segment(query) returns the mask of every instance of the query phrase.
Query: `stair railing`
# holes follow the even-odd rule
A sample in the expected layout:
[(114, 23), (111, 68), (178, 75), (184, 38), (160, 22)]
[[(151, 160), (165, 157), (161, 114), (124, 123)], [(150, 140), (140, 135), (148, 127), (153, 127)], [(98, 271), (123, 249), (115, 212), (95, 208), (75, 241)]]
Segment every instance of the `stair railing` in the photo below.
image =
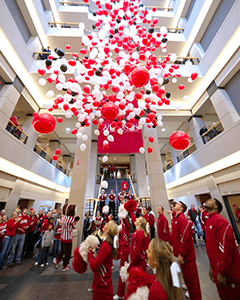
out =
[(95, 202), (95, 205), (94, 209), (93, 218), (92, 218), (94, 221), (96, 214), (98, 205), (100, 193), (101, 193), (101, 187), (104, 175), (101, 175), (100, 183), (98, 192), (98, 196)]

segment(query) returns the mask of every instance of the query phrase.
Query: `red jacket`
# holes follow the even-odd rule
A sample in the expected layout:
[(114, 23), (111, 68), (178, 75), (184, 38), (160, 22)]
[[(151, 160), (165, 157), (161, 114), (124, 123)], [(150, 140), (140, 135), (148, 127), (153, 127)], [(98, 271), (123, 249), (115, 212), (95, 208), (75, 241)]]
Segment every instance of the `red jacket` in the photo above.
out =
[(149, 215), (147, 213), (144, 215), (142, 215), (146, 220), (149, 224), (150, 219), (149, 221)]
[(236, 216), (240, 221), (240, 210), (239, 208), (236, 212)]
[(227, 220), (216, 212), (209, 215), (205, 230), (206, 242), (206, 249), (213, 272), (214, 277), (219, 273), (225, 277), (236, 282), (240, 282), (240, 256), (236, 242), (234, 236), (233, 230)]
[[(42, 225), (41, 224), (40, 233), (44, 232), (42, 231), (47, 231), (48, 229), (48, 227), (50, 223), (49, 223), (47, 219), (45, 222), (45, 219)], [(52, 224), (52, 230), (54, 230), (54, 225), (52, 222), (51, 226)]]
[(183, 213), (181, 211), (181, 213), (175, 215), (174, 221), (172, 225), (172, 237), (171, 235), (172, 240), (173, 250), (174, 256), (178, 257), (179, 253), (182, 256), (185, 261), (195, 260), (196, 259), (191, 230), (191, 226), (190, 224)]
[(36, 216), (32, 217), (31, 215), (30, 218), (30, 225), (29, 230), (30, 234), (32, 232), (34, 232), (36, 223), (38, 219)]
[(114, 194), (109, 194), (108, 197), (110, 201), (114, 201), (116, 197), (116, 195)]
[(104, 203), (107, 197), (107, 195), (106, 194), (102, 195), (102, 193), (99, 197), (100, 202), (101, 201), (104, 201)]
[(0, 223), (0, 239), (3, 241), (5, 234), (5, 232), (1, 232), (6, 229), (7, 225), (7, 222), (2, 223), (4, 222)]
[(136, 209), (136, 214), (139, 215), (141, 214), (142, 208), (138, 203)]
[(61, 225), (58, 225), (58, 227), (54, 237), (54, 239), (60, 240), (61, 239), (62, 227)]
[(112, 255), (112, 249), (110, 245), (105, 241), (103, 241), (100, 247), (98, 254), (96, 258), (94, 258), (93, 253), (93, 251), (89, 251), (88, 255), (88, 259), (89, 265), (91, 269), (94, 274), (93, 284), (92, 285), (93, 291), (95, 291), (99, 293), (103, 293), (111, 291), (113, 287), (112, 286), (112, 278), (111, 280), (113, 260)]
[(159, 214), (158, 221), (158, 236), (160, 240), (161, 238), (161, 240), (170, 242), (170, 232), (168, 224), (168, 220), (167, 219), (164, 215), (163, 212), (160, 216)]
[(144, 235), (144, 231), (142, 230), (135, 230), (132, 236), (131, 240), (131, 244), (130, 253), (131, 263), (138, 262), (136, 261), (144, 260), (145, 262), (146, 256), (146, 251), (148, 248), (149, 243), (150, 239), (149, 238), (149, 233), (146, 238)]
[(27, 232), (25, 231), (28, 230), (24, 228), (30, 225), (30, 221), (31, 221), (29, 216), (27, 214), (26, 216), (22, 215), (20, 217), (19, 225), (17, 229), (17, 233), (19, 234), (23, 234)]
[(129, 242), (130, 230), (130, 226), (129, 222), (125, 219), (123, 219), (123, 223), (120, 225), (122, 225), (122, 229), (123, 230), (119, 231), (119, 248), (124, 247), (128, 247), (130, 246)]
[(19, 222), (17, 222), (11, 218), (7, 223), (6, 231), (5, 236), (9, 236), (13, 237), (16, 233), (16, 231), (19, 225)]
[(125, 193), (124, 192), (120, 192), (118, 195), (118, 201), (120, 201), (121, 202), (124, 198), (125, 200)]
[(149, 290), (149, 295), (148, 300), (168, 300), (167, 295), (159, 281), (156, 278), (154, 274), (155, 279), (151, 286)]
[(135, 199), (134, 194), (125, 194), (125, 199), (128, 200), (134, 200)]
[(149, 216), (149, 225), (150, 227), (154, 225), (155, 223), (155, 218), (153, 213), (151, 211), (148, 216)]
[(100, 230), (103, 231), (103, 218), (100, 216), (98, 219), (97, 215), (94, 221), (93, 219), (93, 231), (96, 230), (102, 229)]
[(201, 224), (203, 231), (204, 233), (205, 231), (205, 229), (206, 223), (209, 218), (209, 213), (205, 210), (203, 210), (201, 216)]

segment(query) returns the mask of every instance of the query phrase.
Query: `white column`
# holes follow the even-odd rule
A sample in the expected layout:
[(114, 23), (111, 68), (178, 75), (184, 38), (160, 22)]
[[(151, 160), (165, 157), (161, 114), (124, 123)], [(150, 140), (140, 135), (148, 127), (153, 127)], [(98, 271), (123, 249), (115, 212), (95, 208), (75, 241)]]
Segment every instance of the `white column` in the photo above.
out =
[(215, 110), (224, 129), (225, 130), (229, 129), (236, 122), (240, 119), (239, 115), (234, 106), (226, 91), (222, 89), (218, 89), (210, 98)]
[(90, 157), (88, 160), (87, 182), (86, 191), (86, 198), (94, 198), (94, 194), (96, 181), (97, 165), (97, 159), (98, 161), (97, 152), (97, 146), (98, 146), (97, 142), (91, 142), (91, 148)]
[(138, 188), (138, 197), (144, 197), (148, 196), (148, 185), (146, 171), (145, 158), (144, 154), (137, 153), (136, 155), (135, 153), (135, 159), (136, 173)]
[(22, 189), (23, 183), (21, 180), (17, 179), (15, 180), (14, 186), (9, 195), (7, 198), (6, 206), (5, 207), (6, 215), (10, 218), (12, 214), (15, 210), (17, 206), (18, 202), (19, 201)]
[[(146, 150), (145, 154), (147, 167), (149, 187), (150, 187), (150, 191), (151, 205), (156, 217), (157, 217), (157, 209), (159, 205), (163, 206), (165, 210), (169, 209), (168, 200), (166, 189), (164, 176), (163, 171), (163, 167), (159, 147), (157, 132), (157, 130), (152, 128), (148, 128), (146, 124), (144, 127), (144, 146)], [(151, 135), (154, 139), (154, 143), (149, 143), (148, 139)], [(147, 148), (152, 146), (153, 150), (152, 153), (148, 153)]]
[(173, 164), (176, 165), (178, 162), (177, 157), (180, 152), (180, 151), (175, 150), (171, 145), (170, 148)]
[(34, 146), (35, 146), (38, 135), (38, 133), (33, 129), (32, 124), (33, 117), (31, 116), (26, 116), (22, 125), (22, 128), (24, 132), (25, 133), (29, 136), (28, 137), (27, 141), (26, 146), (32, 150), (33, 150)]
[(4, 85), (1, 91), (0, 92), (0, 128), (5, 129), (9, 121), (9, 120), (13, 113), (20, 96), (20, 94), (13, 85)]
[(202, 118), (200, 117), (195, 117), (193, 116), (189, 122), (190, 129), (192, 133), (193, 139), (197, 149), (198, 149), (204, 145), (202, 137), (199, 133), (199, 132), (202, 127), (202, 125), (205, 125), (206, 128), (206, 125)]

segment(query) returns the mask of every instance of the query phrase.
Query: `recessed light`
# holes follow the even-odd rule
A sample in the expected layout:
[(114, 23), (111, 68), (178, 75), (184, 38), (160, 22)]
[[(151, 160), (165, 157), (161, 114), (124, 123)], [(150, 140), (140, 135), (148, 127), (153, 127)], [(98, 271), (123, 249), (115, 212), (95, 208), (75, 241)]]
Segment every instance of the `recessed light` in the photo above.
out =
[(66, 132), (70, 132), (71, 130), (71, 128), (66, 128)]
[(49, 143), (46, 144), (49, 145)]
[(166, 131), (166, 128), (162, 128), (161, 131), (164, 131), (162, 132)]
[(215, 123), (217, 122), (213, 122), (213, 125), (217, 124)]

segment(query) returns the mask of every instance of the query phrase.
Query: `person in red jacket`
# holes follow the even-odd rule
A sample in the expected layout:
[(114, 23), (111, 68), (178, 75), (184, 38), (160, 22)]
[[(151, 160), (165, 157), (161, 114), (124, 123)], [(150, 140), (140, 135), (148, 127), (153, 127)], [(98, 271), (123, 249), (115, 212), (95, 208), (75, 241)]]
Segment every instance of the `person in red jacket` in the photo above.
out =
[(125, 192), (122, 188), (120, 192), (118, 195), (118, 197), (119, 205), (123, 204), (125, 201)]
[(142, 204), (140, 201), (137, 205), (136, 210), (136, 218), (140, 217), (142, 210)]
[(147, 208), (147, 212), (149, 217), (150, 235), (150, 236), (151, 241), (154, 237), (155, 239), (155, 215), (150, 206)]
[(209, 218), (209, 214), (207, 210), (205, 209), (203, 209), (201, 213), (201, 226), (204, 234), (203, 236), (204, 242), (204, 246), (206, 242), (205, 235), (205, 231), (206, 223)]
[(92, 300), (113, 300), (113, 289), (111, 276), (112, 274), (113, 259), (117, 259), (117, 252), (114, 243), (114, 237), (118, 235), (118, 226), (114, 221), (110, 221), (105, 225), (103, 230), (105, 238), (101, 245), (97, 256), (94, 259), (94, 255), (93, 248), (89, 247), (88, 255), (88, 259), (89, 265), (91, 269), (94, 274), (94, 277), (92, 287), (93, 291), (93, 295)]
[(28, 257), (32, 257), (34, 249), (34, 242), (33, 238), (36, 224), (37, 220), (37, 218), (35, 214), (35, 210), (34, 209), (30, 209), (30, 222), (28, 232), (26, 238), (26, 245), (25, 250), (26, 248), (26, 252), (25, 256)]
[[(119, 228), (119, 242), (118, 257), (120, 257), (120, 269), (123, 265), (124, 267), (125, 262), (129, 263), (130, 245), (129, 241), (130, 233), (130, 229), (131, 229), (128, 215), (127, 213), (125, 218), (120, 218), (121, 222), (118, 228)], [(113, 298), (114, 300), (123, 299), (125, 294), (125, 287), (126, 283), (121, 281), (121, 276), (119, 276), (118, 288), (117, 293)]]
[(240, 211), (239, 207), (235, 204), (232, 205), (236, 212), (235, 211), (237, 219), (236, 221), (240, 221)]
[(184, 280), (188, 290), (191, 300), (201, 300), (202, 298), (196, 260), (195, 252), (193, 242), (191, 228), (190, 224), (183, 213), (187, 210), (187, 206), (181, 201), (175, 205), (174, 209), (176, 214), (172, 226), (172, 243), (174, 256), (177, 257), (180, 264)]
[(92, 224), (93, 228), (93, 232), (96, 231), (100, 230), (103, 231), (104, 221), (104, 219), (100, 216), (100, 212), (98, 210), (97, 215), (93, 221), (92, 222), (93, 226)]
[(206, 240), (206, 249), (210, 264), (210, 269), (209, 274), (210, 278), (216, 285), (221, 300), (235, 300), (239, 299), (240, 291), (240, 256), (232, 228), (227, 220), (219, 214), (222, 210), (222, 206), (221, 202), (214, 198), (208, 200), (203, 204), (209, 213), (209, 218), (205, 226)]
[(6, 231), (3, 245), (2, 250), (0, 254), (0, 269), (4, 268), (5, 267), (8, 255), (12, 247), (12, 243), (13, 243), (17, 228), (18, 228), (20, 219), (17, 212), (14, 212), (11, 218), (7, 223)]
[(132, 268), (137, 267), (141, 268), (145, 273), (147, 265), (146, 260), (146, 250), (148, 249), (149, 241), (150, 243), (150, 238), (146, 228), (147, 226), (147, 222), (145, 218), (144, 217), (140, 217), (136, 219), (135, 214), (131, 213), (130, 212), (132, 220), (136, 227), (136, 230), (132, 233), (130, 252), (130, 257), (131, 261), (127, 271), (128, 271), (128, 274)]
[(23, 248), (25, 240), (26, 232), (30, 225), (30, 218), (27, 214), (28, 211), (26, 207), (25, 210), (24, 208), (22, 214), (20, 217), (19, 225), (17, 229), (16, 236), (15, 234), (11, 252), (10, 255), (8, 265), (9, 267), (13, 266), (13, 262), (15, 255), (16, 249), (19, 249), (17, 250), (16, 259), (16, 263), (20, 265), (21, 264), (22, 264), (21, 260)]
[(135, 200), (134, 193), (133, 195), (130, 189), (126, 195), (125, 193), (125, 197), (126, 201), (131, 200)]
[(1, 220), (0, 227), (0, 253), (2, 248), (3, 243), (6, 230), (7, 224), (7, 216), (5, 215), (2, 216), (4, 217), (0, 217), (0, 222)]
[(113, 216), (115, 220), (115, 201), (116, 195), (115, 195), (113, 190), (112, 189), (109, 195), (108, 194), (109, 202), (109, 213), (113, 215)]
[(107, 196), (105, 193), (105, 192), (104, 188), (101, 192), (100, 196), (99, 197), (100, 205), (99, 207), (100, 213), (103, 217), (102, 209), (105, 205), (105, 203)]
[(162, 241), (170, 242), (170, 232), (167, 218), (164, 216), (163, 211), (164, 213), (164, 208), (161, 206), (159, 206), (158, 209), (158, 216), (159, 214), (158, 221), (158, 235), (159, 239), (164, 240)]

